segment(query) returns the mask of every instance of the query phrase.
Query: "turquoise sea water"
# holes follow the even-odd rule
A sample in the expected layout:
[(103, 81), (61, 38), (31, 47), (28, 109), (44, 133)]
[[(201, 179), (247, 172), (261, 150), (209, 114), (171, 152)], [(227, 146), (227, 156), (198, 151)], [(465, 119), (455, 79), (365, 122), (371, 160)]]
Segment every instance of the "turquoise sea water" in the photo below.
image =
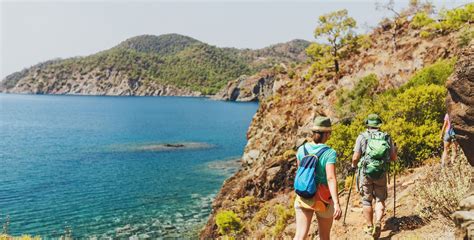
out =
[[(245, 134), (258, 105), (254, 103), (235, 103), (213, 101), (203, 98), (154, 97), (43, 96), (39, 95), (18, 95), (0, 94), (0, 223), (4, 222), (6, 215), (10, 217), (9, 233), (16, 235), (26, 233), (54, 238), (60, 236), (67, 226), (71, 226), (74, 237), (82, 238), (94, 236), (128, 237), (134, 235), (146, 234), (151, 237), (185, 236), (204, 223), (209, 215), (211, 199), (218, 191), (223, 182), (232, 172), (223, 162), (241, 155), (246, 142)], [(205, 144), (206, 148), (168, 151), (157, 151), (148, 147), (163, 143), (184, 143), (188, 142)]]

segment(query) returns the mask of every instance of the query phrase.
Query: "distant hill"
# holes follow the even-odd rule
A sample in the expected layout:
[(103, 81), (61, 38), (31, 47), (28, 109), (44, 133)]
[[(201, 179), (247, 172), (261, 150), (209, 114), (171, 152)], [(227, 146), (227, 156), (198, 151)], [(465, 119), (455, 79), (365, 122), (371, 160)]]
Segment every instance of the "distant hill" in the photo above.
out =
[(55, 60), (44, 62), (8, 76), (0, 82), (0, 91), (15, 93), (49, 94), (119, 95), (189, 95), (214, 94), (229, 81), (246, 74), (251, 74), (275, 64), (305, 60), (304, 50), (310, 43), (303, 40), (295, 40), (256, 50), (247, 49), (221, 48), (207, 44), (190, 37), (177, 34), (166, 34), (161, 36), (145, 35), (133, 37), (124, 41), (112, 48), (89, 56)]

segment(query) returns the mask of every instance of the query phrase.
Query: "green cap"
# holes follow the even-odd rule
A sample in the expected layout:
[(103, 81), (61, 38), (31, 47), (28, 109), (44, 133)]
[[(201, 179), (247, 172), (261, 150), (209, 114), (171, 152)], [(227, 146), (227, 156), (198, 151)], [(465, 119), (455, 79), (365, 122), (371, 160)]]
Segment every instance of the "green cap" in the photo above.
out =
[(382, 124), (382, 119), (376, 114), (369, 114), (366, 120), (366, 124), (368, 127), (372, 127), (379, 128)]
[(328, 132), (332, 131), (331, 125), (332, 126), (330, 118), (322, 116), (317, 116), (313, 121), (313, 125), (311, 128), (312, 131), (324, 132)]

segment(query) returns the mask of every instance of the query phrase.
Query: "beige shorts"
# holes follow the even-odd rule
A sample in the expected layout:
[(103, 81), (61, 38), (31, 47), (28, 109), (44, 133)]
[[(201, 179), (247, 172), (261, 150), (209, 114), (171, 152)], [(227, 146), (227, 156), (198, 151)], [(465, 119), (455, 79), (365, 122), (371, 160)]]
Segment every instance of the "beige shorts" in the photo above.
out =
[(366, 177), (362, 174), (361, 173), (360, 183), (359, 188), (360, 186), (360, 193), (362, 197), (362, 204), (365, 206), (372, 206), (372, 202), (375, 197), (376, 202), (381, 202), (386, 200), (388, 194), (387, 191), (387, 175), (385, 174), (379, 179), (374, 180), (370, 178)]
[(304, 208), (300, 206), (299, 207), (298, 201), (295, 201), (294, 204), (295, 211), (296, 213), (301, 212), (311, 211), (315, 213), (317, 217), (324, 218), (332, 218), (334, 214), (334, 208), (333, 204), (326, 204), (326, 211), (322, 212), (312, 210), (314, 209)]

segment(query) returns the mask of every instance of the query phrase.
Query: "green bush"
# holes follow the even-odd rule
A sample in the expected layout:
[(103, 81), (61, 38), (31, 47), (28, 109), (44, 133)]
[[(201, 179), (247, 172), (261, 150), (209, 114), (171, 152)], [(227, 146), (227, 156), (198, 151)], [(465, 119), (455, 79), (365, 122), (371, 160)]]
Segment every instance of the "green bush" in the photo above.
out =
[(393, 98), (385, 111), (381, 112), (381, 117), (388, 123), (383, 126), (383, 130), (389, 132), (398, 148), (398, 155), (404, 166), (415, 166), (420, 164), (423, 160), (428, 158), (435, 154), (439, 154), (441, 143), (439, 136), (439, 132), (442, 126), (442, 120), (446, 110), (445, 105), (446, 90), (444, 86), (432, 85), (421, 85), (409, 89)]
[(462, 31), (460, 33), (458, 37), (458, 46), (460, 47), (464, 47), (468, 45), (474, 38), (474, 29), (470, 28), (471, 29), (465, 29)]
[(292, 207), (288, 208), (280, 204), (278, 204), (274, 206), (274, 208), (276, 221), (272, 231), (272, 235), (274, 236), (278, 236), (282, 233), (285, 228), (287, 224), (287, 222), (290, 218), (294, 217), (294, 212)]
[(216, 216), (216, 224), (218, 227), (219, 233), (223, 235), (234, 235), (240, 233), (243, 229), (243, 225), (241, 220), (234, 211), (226, 210), (228, 211), (223, 211), (219, 212)]
[(439, 60), (435, 63), (424, 68), (415, 73), (408, 82), (401, 87), (399, 91), (403, 91), (411, 87), (422, 85), (434, 84), (439, 85), (444, 85), (448, 77), (453, 73), (454, 69), (455, 59), (447, 59), (443, 60)]
[(433, 23), (434, 21), (426, 12), (422, 11), (423, 12), (418, 12), (413, 18), (411, 23), (410, 24), (411, 27), (416, 29), (420, 29), (429, 25)]
[(257, 202), (254, 196), (247, 196), (242, 198), (241, 198), (236, 201), (236, 207), (238, 212), (242, 214), (253, 208), (254, 208), (257, 206)]

